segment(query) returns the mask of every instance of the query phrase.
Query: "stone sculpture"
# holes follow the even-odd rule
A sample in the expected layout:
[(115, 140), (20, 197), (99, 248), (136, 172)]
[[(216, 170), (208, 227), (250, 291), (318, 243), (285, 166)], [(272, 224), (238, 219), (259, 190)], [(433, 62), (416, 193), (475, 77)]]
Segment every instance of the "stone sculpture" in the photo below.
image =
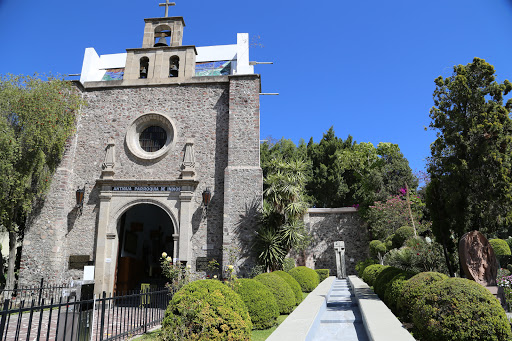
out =
[(464, 272), (467, 278), (475, 281), (488, 289), (500, 302), (503, 307), (505, 307), (505, 298), (503, 288), (497, 286), (496, 280), (498, 267), (495, 253), (487, 239), (478, 231), (472, 231), (463, 235), (459, 243), (459, 258)]
[(336, 260), (337, 278), (340, 279), (347, 278), (346, 274), (345, 255), (345, 248), (344, 241), (335, 241), (334, 243), (334, 247)]
[(472, 231), (463, 235), (459, 243), (459, 256), (462, 267), (467, 278), (475, 281), (484, 286), (496, 286), (497, 267), (497, 263), (495, 254), (488, 240), (478, 231)]

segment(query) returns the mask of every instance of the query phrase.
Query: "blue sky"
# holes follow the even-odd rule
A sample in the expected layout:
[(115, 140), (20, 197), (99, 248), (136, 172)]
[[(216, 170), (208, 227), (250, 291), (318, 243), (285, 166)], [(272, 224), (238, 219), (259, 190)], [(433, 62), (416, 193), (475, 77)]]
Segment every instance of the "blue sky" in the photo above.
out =
[[(398, 144), (414, 169), (423, 169), (436, 133), (423, 131), (430, 121), (428, 113), (433, 102), (434, 79), (439, 75), (450, 76), (454, 64), (466, 64), (476, 56), (483, 58), (495, 66), (499, 80), (512, 79), (512, 0), (501, 0), (361, 1), (206, 1), (176, 0), (176, 6), (170, 8), (170, 15), (183, 16), (185, 20), (184, 44), (200, 46), (229, 44), (236, 43), (236, 32), (249, 32), (253, 45), (250, 60), (273, 61), (274, 65), (256, 65), (256, 71), (262, 75), (262, 92), (279, 92), (280, 96), (261, 96), (261, 137), (288, 138), (297, 143), (300, 138), (318, 140), (333, 125), (338, 137), (346, 138), (350, 133), (357, 142), (390, 142)], [(85, 47), (94, 47), (99, 54), (119, 53), (142, 45), (143, 18), (163, 16), (164, 9), (158, 6), (159, 0), (90, 1), (73, 1), (53, 0), (34, 2), (14, 0), (0, 0), (0, 74), (80, 73)]]

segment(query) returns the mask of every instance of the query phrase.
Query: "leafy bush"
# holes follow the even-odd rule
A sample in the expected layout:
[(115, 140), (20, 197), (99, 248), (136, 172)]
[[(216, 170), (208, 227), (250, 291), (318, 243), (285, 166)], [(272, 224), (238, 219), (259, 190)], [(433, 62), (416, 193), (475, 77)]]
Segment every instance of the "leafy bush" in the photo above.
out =
[(498, 341), (507, 340), (511, 337), (510, 325), (505, 312), (493, 295), (485, 288), (476, 282), (462, 278), (449, 278), (434, 283), (426, 288), (416, 305), (413, 314), (415, 333), (422, 341), (440, 341), (449, 340), (453, 341), (480, 340)]
[(227, 286), (216, 280), (198, 280), (183, 286), (172, 298), (167, 308), (162, 324), (162, 331), (161, 336), (165, 340), (249, 340), (251, 335), (252, 323), (246, 306), (239, 296)]
[(406, 240), (414, 236), (414, 230), (412, 227), (408, 226), (402, 226), (396, 230), (393, 236), (392, 241), (393, 248), (399, 248), (403, 246)]
[(386, 245), (379, 240), (372, 240), (369, 244), (369, 246), (370, 256), (376, 259), (379, 259), (384, 256), (387, 250)]
[(284, 259), (283, 266), (283, 271), (287, 272), (295, 267), (295, 260), (292, 258), (287, 257), (287, 258)]
[(315, 269), (316, 272), (319, 276), (319, 280), (320, 284), (324, 280), (328, 278), (330, 274), (330, 269)]
[(373, 286), (375, 281), (377, 277), (381, 271), (388, 267), (383, 265), (378, 264), (374, 264), (369, 266), (364, 270), (362, 278), (369, 286)]
[(298, 305), (302, 300), (302, 292), (301, 288), (299, 284), (292, 276), (287, 273), (283, 271), (275, 271), (271, 273), (281, 276), (280, 277), (285, 280), (292, 290), (294, 294), (295, 298), (295, 304)]
[(363, 261), (360, 261), (356, 264), (355, 269), (359, 278), (362, 278), (364, 270), (369, 266), (374, 264), (378, 264), (379, 263), (375, 260), (370, 258), (367, 259)]
[(399, 249), (394, 249), (387, 253), (383, 261), (384, 264), (396, 267), (406, 271), (421, 272), (428, 271), (447, 272), (445, 261), (441, 245), (438, 243), (429, 239), (420, 237), (412, 237), (405, 242), (405, 246)]
[(286, 281), (279, 276), (273, 273), (264, 273), (253, 278), (266, 286), (271, 291), (275, 298), (279, 309), (280, 314), (286, 314), (290, 313), (293, 309), (295, 305), (296, 301), (293, 291)]
[(250, 271), (248, 275), (249, 278), (253, 278), (260, 274), (265, 273), (266, 273), (266, 267), (263, 265), (255, 265)]
[(423, 272), (416, 275), (411, 278), (404, 284), (402, 292), (398, 297), (397, 306), (397, 310), (402, 313), (401, 317), (410, 322), (412, 318), (412, 312), (414, 309), (414, 304), (423, 296), (424, 292), (428, 286), (435, 282), (443, 280), (449, 277), (441, 273), (433, 272)]
[(402, 294), (403, 288), (407, 280), (416, 274), (412, 272), (403, 271), (394, 276), (388, 283), (384, 295), (383, 301), (385, 302), (389, 309), (391, 309), (394, 314), (401, 317), (400, 311), (398, 309), (398, 303), (399, 299)]
[(382, 299), (380, 300), (384, 300), (384, 294), (387, 288), (387, 284), (398, 274), (402, 272), (403, 272), (403, 270), (393, 267), (388, 267), (384, 269), (377, 275), (373, 285), (374, 289), (374, 292)]
[(504, 256), (511, 255), (511, 250), (509, 246), (505, 240), (501, 239), (490, 239), (489, 242), (491, 245), (493, 249), (496, 256)]
[(247, 308), (253, 324), (253, 329), (266, 329), (271, 327), (276, 324), (276, 320), (279, 315), (279, 309), (274, 296), (267, 287), (257, 280), (251, 279), (237, 279), (235, 282), (234, 289), (237, 294), (242, 298)]
[(312, 291), (318, 286), (319, 282), (319, 275), (313, 270), (304, 266), (300, 266), (290, 270), (288, 273), (298, 282), (301, 287), (302, 291), (307, 293)]

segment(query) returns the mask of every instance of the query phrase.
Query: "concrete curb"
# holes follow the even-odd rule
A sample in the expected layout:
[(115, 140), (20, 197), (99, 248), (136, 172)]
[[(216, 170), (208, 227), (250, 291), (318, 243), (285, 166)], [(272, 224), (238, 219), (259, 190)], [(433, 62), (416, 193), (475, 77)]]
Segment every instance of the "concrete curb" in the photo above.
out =
[(402, 324), (389, 309), (370, 288), (366, 283), (356, 276), (347, 276), (352, 287), (361, 312), (364, 326), (370, 341), (415, 341), (413, 337), (402, 325)]
[(336, 277), (332, 276), (326, 279), (315, 288), (306, 298), (279, 326), (267, 339), (267, 341), (304, 341), (309, 333), (321, 308), (325, 306), (327, 296)]

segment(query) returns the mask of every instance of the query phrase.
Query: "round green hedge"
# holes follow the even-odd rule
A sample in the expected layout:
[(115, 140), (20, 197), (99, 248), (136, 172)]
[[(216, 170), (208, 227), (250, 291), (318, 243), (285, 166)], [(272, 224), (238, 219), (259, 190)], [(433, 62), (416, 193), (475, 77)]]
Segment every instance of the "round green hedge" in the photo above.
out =
[(380, 264), (376, 264), (368, 266), (365, 270), (364, 270), (362, 278), (369, 286), (373, 286), (376, 279), (379, 273), (383, 270), (388, 267)]
[(271, 273), (278, 275), (280, 277), (285, 280), (292, 290), (294, 294), (295, 298), (295, 304), (298, 305), (302, 300), (302, 293), (301, 288), (299, 284), (292, 276), (287, 273), (283, 271), (275, 271)]
[(362, 277), (364, 270), (370, 265), (377, 264), (379, 263), (375, 260), (370, 258), (367, 258), (366, 260), (358, 262), (355, 267), (358, 277), (362, 279)]
[(398, 248), (402, 247), (405, 241), (413, 236), (414, 236), (414, 230), (412, 227), (408, 226), (402, 226), (396, 230), (393, 236), (392, 241), (393, 248)]
[(511, 255), (511, 251), (509, 246), (505, 240), (501, 239), (490, 239), (489, 242), (491, 245), (493, 249), (496, 256), (506, 256)]
[(286, 281), (279, 276), (273, 273), (263, 273), (253, 278), (266, 286), (271, 291), (275, 298), (281, 314), (287, 314), (291, 312), (295, 306), (296, 299), (293, 291)]
[(424, 294), (417, 303), (413, 313), (413, 321), (416, 331), (414, 335), (419, 337), (422, 341), (442, 341), (446, 340), (455, 341), (477, 340), (496, 341), (508, 340), (511, 336), (510, 324), (505, 312), (496, 299), (488, 290), (476, 282), (462, 278), (449, 278), (434, 283), (424, 290)]
[(330, 269), (315, 269), (315, 271), (319, 276), (319, 283), (323, 282), (326, 279), (330, 276)]
[(406, 282), (403, 286), (401, 294), (398, 296), (397, 309), (402, 315), (400, 316), (407, 321), (411, 321), (415, 303), (422, 297), (424, 292), (428, 286), (435, 282), (449, 278), (445, 275), (437, 272), (423, 272), (414, 276), (408, 280)]
[(304, 266), (300, 266), (290, 270), (288, 273), (298, 282), (301, 287), (302, 292), (306, 292), (307, 293), (312, 291), (318, 286), (319, 282), (319, 276), (314, 270)]
[(213, 280), (199, 280), (190, 283), (181, 288), (172, 298), (167, 308), (162, 324), (162, 339), (167, 340), (249, 340), (251, 335), (252, 323), (246, 306), (238, 294), (219, 281)]
[(392, 311), (396, 316), (402, 316), (398, 308), (398, 300), (402, 294), (403, 288), (407, 280), (414, 276), (416, 273), (406, 271), (402, 271), (395, 276), (389, 281), (385, 291), (383, 300), (386, 304)]
[(243, 300), (247, 308), (253, 324), (253, 329), (266, 329), (271, 327), (276, 324), (276, 320), (279, 315), (279, 309), (277, 303), (273, 294), (265, 285), (258, 281), (253, 279), (237, 279), (233, 286), (235, 291)]
[(384, 300), (384, 294), (387, 288), (387, 284), (398, 274), (402, 272), (403, 270), (391, 266), (382, 270), (377, 276), (373, 285), (374, 288), (374, 292), (378, 295), (381, 300)]

